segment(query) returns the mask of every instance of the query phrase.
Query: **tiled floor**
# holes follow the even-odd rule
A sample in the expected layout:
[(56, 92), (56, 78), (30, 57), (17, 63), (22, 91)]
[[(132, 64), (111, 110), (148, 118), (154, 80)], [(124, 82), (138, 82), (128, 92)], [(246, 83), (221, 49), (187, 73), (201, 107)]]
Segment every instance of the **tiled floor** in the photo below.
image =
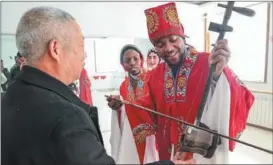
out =
[[(273, 155), (269, 154), (247, 146), (241, 144), (237, 144), (235, 151), (231, 154), (231, 163), (234, 164), (273, 164)], [(240, 139), (241, 140), (255, 145), (266, 149), (272, 150), (272, 132), (248, 126), (244, 133), (242, 135)]]
[[(231, 160), (230, 160), (232, 164), (273, 164), (273, 155), (245, 146), (241, 144), (237, 144), (236, 147), (235, 151), (231, 154)], [(93, 91), (92, 94), (94, 102), (94, 104), (98, 107), (99, 111), (100, 123), (101, 129), (103, 133), (104, 143), (105, 143), (105, 147), (109, 155), (111, 155), (110, 151), (111, 147), (110, 143), (109, 143), (111, 124), (111, 111), (108, 107), (104, 96), (106, 94), (110, 95), (108, 94), (118, 93), (116, 92), (101, 92)], [(271, 150), (273, 149), (272, 145), (272, 138), (273, 133), (271, 132), (248, 126), (244, 133), (242, 135), (240, 139), (240, 140), (262, 147)]]

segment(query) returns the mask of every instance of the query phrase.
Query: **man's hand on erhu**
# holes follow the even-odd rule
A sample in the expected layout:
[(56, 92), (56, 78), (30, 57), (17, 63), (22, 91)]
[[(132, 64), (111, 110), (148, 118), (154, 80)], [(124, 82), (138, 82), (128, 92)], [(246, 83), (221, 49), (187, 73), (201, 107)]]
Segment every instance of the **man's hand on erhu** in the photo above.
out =
[(213, 49), (210, 54), (209, 59), (209, 65), (214, 64), (216, 64), (216, 68), (214, 76), (217, 77), (219, 77), (223, 71), (223, 70), (227, 64), (231, 55), (231, 53), (228, 45), (228, 41), (225, 39), (217, 41)]

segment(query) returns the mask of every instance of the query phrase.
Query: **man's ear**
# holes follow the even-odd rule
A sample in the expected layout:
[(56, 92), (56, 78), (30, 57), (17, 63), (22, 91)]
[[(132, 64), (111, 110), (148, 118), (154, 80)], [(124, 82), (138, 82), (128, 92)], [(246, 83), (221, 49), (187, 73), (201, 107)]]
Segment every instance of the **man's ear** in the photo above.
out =
[(61, 45), (59, 41), (55, 39), (51, 40), (48, 44), (48, 46), (47, 50), (51, 58), (58, 62), (60, 61), (60, 56), (62, 49)]

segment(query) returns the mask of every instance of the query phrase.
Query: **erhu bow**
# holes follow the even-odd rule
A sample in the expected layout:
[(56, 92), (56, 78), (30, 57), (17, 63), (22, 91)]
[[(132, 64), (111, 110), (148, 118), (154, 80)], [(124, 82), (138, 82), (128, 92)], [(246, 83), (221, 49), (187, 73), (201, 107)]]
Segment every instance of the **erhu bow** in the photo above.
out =
[[(217, 136), (225, 138), (245, 145), (259, 150), (263, 151), (267, 153), (273, 154), (273, 151), (266, 149), (263, 148), (246, 142), (239, 140), (235, 138), (230, 137), (216, 132), (209, 129), (205, 128), (195, 125), (189, 123), (180, 119), (164, 114), (148, 108), (132, 103), (126, 100), (116, 99), (118, 98), (111, 98), (122, 103), (123, 104), (129, 105), (139, 109), (145, 111), (167, 118), (171, 120), (173, 120), (181, 123), (194, 128), (199, 129), (206, 132), (217, 135)], [(109, 96), (105, 95), (106, 98), (109, 98)]]
[[(212, 158), (217, 148), (221, 143), (220, 135), (217, 135), (217, 131), (213, 131), (214, 133), (209, 132), (205, 132), (199, 129), (195, 129), (190, 127), (187, 127), (184, 132), (180, 140), (180, 144), (182, 152), (188, 152), (197, 153), (204, 156), (206, 158)], [(222, 24), (211, 22), (209, 26), (209, 30), (219, 33), (217, 41), (224, 39), (225, 32), (232, 32), (233, 28), (227, 25), (233, 11), (243, 15), (251, 17), (255, 15), (255, 11), (247, 8), (239, 7), (234, 7), (234, 1), (229, 1), (226, 5), (222, 4), (218, 4), (219, 8), (220, 7), (226, 8)], [(204, 94), (199, 107), (197, 116), (195, 120), (195, 125), (203, 128), (210, 129), (210, 128), (200, 121), (202, 117), (204, 111), (211, 85), (214, 73), (216, 68), (216, 63), (210, 66), (209, 73), (205, 88)]]

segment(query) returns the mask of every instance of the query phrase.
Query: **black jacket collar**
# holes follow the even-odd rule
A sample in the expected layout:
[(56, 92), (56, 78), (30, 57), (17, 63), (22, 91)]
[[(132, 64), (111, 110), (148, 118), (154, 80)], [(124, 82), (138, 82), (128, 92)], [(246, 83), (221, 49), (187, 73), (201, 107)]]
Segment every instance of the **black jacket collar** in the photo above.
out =
[(90, 112), (91, 107), (83, 102), (69, 89), (67, 85), (58, 80), (44, 72), (33, 67), (28, 66), (24, 66), (21, 71), (16, 78), (18, 80), (20, 80), (28, 83), (51, 91), (57, 94), (66, 100), (70, 102), (79, 106), (84, 109), (91, 115)]

